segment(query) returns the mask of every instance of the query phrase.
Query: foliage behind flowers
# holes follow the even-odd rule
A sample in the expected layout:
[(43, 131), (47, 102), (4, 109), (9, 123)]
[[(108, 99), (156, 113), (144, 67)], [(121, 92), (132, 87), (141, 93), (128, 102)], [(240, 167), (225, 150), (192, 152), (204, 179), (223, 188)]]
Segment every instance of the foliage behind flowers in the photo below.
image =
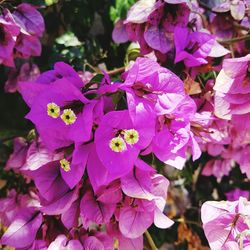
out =
[(0, 247), (4, 249), (70, 249), (74, 250), (83, 249), (154, 249), (213, 249), (250, 249), (250, 204), (248, 200), (250, 187), (250, 132), (249, 27), (249, 1), (144, 0), (108, 1), (67, 0), (21, 1), (1, 0), (0, 5), (0, 43), (1, 101), (0, 148)]

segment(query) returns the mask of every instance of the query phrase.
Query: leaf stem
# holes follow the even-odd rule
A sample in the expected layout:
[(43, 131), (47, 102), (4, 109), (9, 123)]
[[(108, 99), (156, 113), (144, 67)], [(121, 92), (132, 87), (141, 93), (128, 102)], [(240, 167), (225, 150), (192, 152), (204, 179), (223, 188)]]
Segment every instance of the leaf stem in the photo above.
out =
[(148, 229), (145, 233), (145, 235), (149, 244), (151, 248), (151, 250), (158, 250), (158, 249), (155, 244), (149, 232), (148, 233)]

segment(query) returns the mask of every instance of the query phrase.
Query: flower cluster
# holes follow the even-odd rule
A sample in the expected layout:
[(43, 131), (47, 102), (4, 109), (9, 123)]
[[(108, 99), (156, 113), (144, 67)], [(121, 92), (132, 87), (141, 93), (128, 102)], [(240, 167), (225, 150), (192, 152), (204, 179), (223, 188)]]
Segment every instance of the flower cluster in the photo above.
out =
[(114, 41), (120, 43), (128, 41), (138, 42), (140, 45), (140, 51), (143, 56), (152, 52), (153, 52), (158, 59), (162, 61), (170, 60), (170, 59), (176, 63), (183, 61), (187, 67), (192, 67), (202, 65), (208, 63), (208, 57), (214, 58), (226, 55), (229, 51), (218, 43), (215, 36), (211, 34), (209, 30), (203, 27), (199, 15), (202, 11), (194, 0), (192, 3), (185, 0), (179, 1), (171, 1), (151, 0), (149, 1), (141, 0), (134, 4), (129, 11), (126, 19), (118, 21), (113, 32), (113, 37)]
[(2, 14), (0, 14), (0, 63), (10, 67), (15, 67), (14, 58), (28, 58), (31, 56), (39, 56), (41, 53), (41, 47), (40, 38), (43, 34), (44, 30), (44, 22), (43, 18), (36, 8), (31, 5), (26, 3), (22, 3), (16, 7), (12, 13), (9, 10), (5, 8), (1, 10)]
[[(50, 229), (42, 229), (51, 222), (46, 216), (61, 215), (60, 220), (65, 229), (69, 231), (76, 249), (92, 244), (107, 249), (101, 238), (107, 238), (107, 243), (111, 248), (114, 243), (119, 244), (119, 249), (128, 249), (128, 244), (138, 245), (137, 249), (142, 249), (142, 235), (153, 222), (159, 228), (168, 228), (174, 223), (164, 213), (169, 182), (164, 176), (160, 175), (141, 158), (153, 153), (162, 161), (180, 169), (185, 163), (187, 151), (192, 150), (194, 159), (199, 157), (200, 151), (191, 129), (191, 121), (196, 111), (196, 103), (185, 93), (183, 83), (175, 74), (149, 59), (138, 58), (122, 76), (123, 82), (111, 82), (108, 75), (104, 76), (99, 88), (93, 88), (91, 84), (83, 82), (79, 76), (68, 64), (56, 63), (54, 69), (40, 75), (35, 82), (19, 82), (20, 91), (30, 110), (26, 117), (34, 123), (40, 137), (27, 141), (22, 138), (15, 138), (14, 151), (6, 166), (34, 181), (37, 190), (32, 197), (27, 198), (30, 206), (14, 212), (16, 220), (4, 224), (9, 227), (2, 238), (2, 244), (22, 248), (36, 244), (50, 235)], [(60, 249), (61, 245), (70, 244), (62, 233), (48, 246)], [(21, 216), (27, 235), (19, 234), (16, 227)], [(126, 99), (121, 99), (116, 103), (111, 102), (117, 94), (126, 94)], [(97, 232), (88, 233), (90, 227)], [(100, 233), (100, 225), (106, 229)], [(41, 230), (45, 233), (39, 237)]]

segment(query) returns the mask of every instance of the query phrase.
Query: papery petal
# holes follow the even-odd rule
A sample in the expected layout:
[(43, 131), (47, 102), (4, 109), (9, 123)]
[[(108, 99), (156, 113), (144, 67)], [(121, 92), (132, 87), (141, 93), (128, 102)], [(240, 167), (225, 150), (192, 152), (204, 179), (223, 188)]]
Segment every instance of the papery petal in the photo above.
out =
[(144, 36), (145, 40), (150, 47), (161, 52), (162, 54), (166, 53), (171, 49), (172, 45), (172, 44), (171, 40), (169, 40), (165, 31), (163, 28), (159, 28), (158, 26), (149, 26), (145, 32), (144, 31)]
[(153, 221), (153, 214), (149, 212), (141, 212), (136, 210), (136, 209), (130, 207), (126, 207), (121, 209), (119, 219), (119, 228), (121, 232), (125, 237), (132, 238), (132, 239), (140, 237), (147, 229), (152, 223)]
[(38, 36), (42, 36), (43, 31), (44, 33), (45, 26), (43, 18), (41, 14), (31, 5), (26, 3), (21, 3), (23, 4), (18, 5), (16, 9), (13, 13), (13, 16), (15, 20), (21, 27), (23, 29), (29, 33), (30, 34)]
[(32, 208), (25, 208), (20, 211), (19, 212), (15, 219), (4, 234), (1, 239), (1, 244), (12, 246), (16, 248), (22, 248), (27, 247), (32, 244), (36, 236), (37, 232), (39, 228), (42, 223), (42, 215), (38, 212), (36, 211)]
[(235, 20), (242, 20), (245, 14), (245, 3), (242, 1), (240, 1), (236, 4), (231, 4), (230, 7), (231, 14)]
[(167, 228), (171, 227), (174, 223), (175, 222), (170, 219), (160, 211), (161, 210), (157, 208), (155, 209), (154, 218), (154, 223), (156, 227), (164, 229)]
[(120, 21), (117, 21), (113, 30), (112, 35), (112, 39), (117, 43), (124, 43), (128, 41), (128, 37), (125, 26), (124, 27), (123, 20), (118, 20)]
[(115, 208), (115, 204), (105, 204), (100, 202), (96, 200), (92, 192), (93, 191), (88, 190), (84, 195), (81, 201), (80, 208), (82, 218), (83, 217), (98, 224), (107, 223), (110, 219), (114, 212)]
[(90, 236), (85, 240), (84, 241), (84, 249), (95, 250), (105, 250), (105, 249), (101, 241), (95, 237), (94, 236)]
[(126, 20), (126, 22), (137, 23), (142, 23), (147, 21), (148, 15), (154, 11), (155, 7), (155, 0), (151, 0), (143, 1), (145, 0), (140, 0), (134, 4), (130, 9), (128, 12)]

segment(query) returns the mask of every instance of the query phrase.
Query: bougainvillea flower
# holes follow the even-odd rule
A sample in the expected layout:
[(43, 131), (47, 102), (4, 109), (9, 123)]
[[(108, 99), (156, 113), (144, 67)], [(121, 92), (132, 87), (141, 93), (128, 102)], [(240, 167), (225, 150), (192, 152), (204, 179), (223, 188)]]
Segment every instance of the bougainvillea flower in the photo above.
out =
[(11, 14), (8, 10), (5, 10), (5, 11), (4, 15), (0, 15), (0, 64), (3, 64), (7, 66), (14, 67), (13, 55), (13, 51), (16, 41), (18, 35), (20, 31), (19, 27), (15, 22)]
[(250, 216), (249, 212), (250, 204), (245, 198), (241, 197), (238, 201), (229, 202), (231, 201), (223, 201), (219, 202), (211, 201), (206, 202), (202, 205), (201, 212), (201, 216), (203, 224), (203, 228), (211, 249), (217, 250), (224, 249), (229, 249), (225, 246), (230, 246), (229, 242), (235, 242), (234, 245), (242, 246), (244, 247), (250, 244), (249, 226), (249, 222)]
[(194, 32), (190, 32), (188, 28), (176, 27), (174, 34), (175, 48), (176, 50), (175, 63), (183, 61), (187, 67), (193, 67), (208, 63), (207, 57), (222, 57), (230, 52), (217, 42), (215, 37), (207, 32), (200, 32), (198, 31)]
[(249, 198), (249, 191), (240, 189), (239, 188), (235, 188), (237, 189), (234, 189), (226, 193), (225, 194), (227, 198), (228, 201), (232, 201), (239, 200), (240, 197), (243, 197), (247, 199)]
[(31, 56), (38, 56), (41, 54), (42, 48), (39, 38), (37, 38), (37, 37), (25, 34), (20, 34), (17, 39), (15, 47), (15, 56), (17, 57), (24, 58), (28, 58)]
[(182, 169), (186, 160), (187, 147), (191, 147), (192, 149), (193, 160), (198, 159), (201, 153), (199, 146), (195, 139), (193, 134), (190, 130), (190, 125), (186, 125), (181, 122), (176, 121), (172, 121), (170, 126), (162, 124), (162, 128), (156, 135), (153, 141), (152, 145), (152, 149), (156, 156), (162, 161), (166, 163), (179, 169)]
[(104, 115), (96, 131), (95, 136), (95, 143), (97, 155), (98, 155), (100, 160), (110, 173), (122, 176), (126, 174), (131, 170), (140, 151), (148, 146), (154, 134), (154, 127), (151, 119), (144, 110), (140, 110), (134, 120), (134, 121), (131, 120), (129, 112), (126, 110), (121, 111), (116, 111), (110, 112)]
[(55, 161), (46, 164), (37, 170), (32, 172), (32, 176), (34, 180), (36, 186), (39, 191), (41, 202), (41, 207), (42, 205), (41, 211), (45, 212), (45, 213), (50, 215), (61, 214), (65, 212), (70, 208), (72, 204), (78, 197), (78, 188), (71, 190), (67, 184), (66, 184), (61, 175), (60, 169), (61, 167), (59, 161)]
[[(248, 146), (244, 146), (246, 147), (240, 148), (233, 153), (233, 158), (239, 165), (242, 173), (246, 173), (247, 177), (250, 178), (250, 161), (249, 157), (250, 151), (250, 147)], [(246, 134), (244, 130), (243, 134)]]
[(166, 54), (173, 49), (173, 31), (176, 26), (186, 27), (189, 19), (190, 10), (185, 1), (167, 1), (163, 2), (154, 0), (150, 1), (140, 0), (133, 5), (128, 12), (127, 17), (124, 21), (120, 20), (117, 22), (113, 31), (113, 40), (118, 43), (126, 42), (127, 40), (139, 42), (140, 48), (140, 53), (144, 55), (148, 54), (154, 51), (159, 60), (166, 61)]
[(18, 82), (31, 81), (35, 82), (40, 74), (40, 71), (37, 65), (35, 64), (24, 63), (19, 69), (11, 69), (8, 75), (8, 79), (5, 84), (5, 91), (11, 93), (12, 93), (18, 90)]
[(70, 240), (64, 235), (58, 235), (56, 239), (52, 242), (50, 244), (48, 247), (48, 250), (82, 250), (84, 249), (80, 241), (78, 240)]
[(211, 29), (213, 34), (217, 36), (217, 38), (222, 39), (227, 39), (232, 38), (234, 30), (232, 20), (230, 19), (226, 16), (226, 17), (223, 15), (215, 15), (217, 16), (212, 16), (211, 25)]
[(135, 249), (143, 249), (143, 236), (141, 236), (137, 238), (128, 238), (123, 235), (120, 231), (119, 228), (119, 224), (116, 222), (112, 222), (108, 224), (107, 225), (107, 233), (114, 238), (114, 247), (118, 247), (120, 250)]
[(31, 56), (39, 56), (41, 53), (41, 44), (39, 39), (43, 34), (45, 27), (44, 21), (42, 16), (36, 9), (36, 8), (29, 4), (23, 3), (18, 6), (12, 14), (15, 21), (20, 28), (20, 34), (17, 39), (15, 46), (15, 57), (28, 58)]
[[(121, 178), (121, 188), (122, 190), (126, 195), (131, 197), (141, 199), (152, 200), (156, 197), (151, 193), (152, 186), (151, 179), (151, 174), (156, 171), (152, 168), (148, 166), (147, 165), (147, 164), (142, 161), (138, 159), (134, 166), (136, 166), (132, 172)], [(144, 163), (148, 168), (149, 169), (144, 169)]]
[(126, 92), (129, 112), (133, 118), (137, 112), (137, 110), (143, 108), (149, 111), (154, 111), (157, 115), (159, 108), (164, 109), (164, 98), (168, 101), (166, 104), (167, 107), (169, 102), (168, 100), (169, 98), (173, 99), (178, 100), (178, 98), (173, 98), (174, 94), (185, 95), (184, 86), (183, 82), (173, 73), (165, 68), (161, 67), (158, 63), (150, 59), (146, 58), (138, 58), (135, 62), (127, 72), (122, 76), (126, 79), (122, 87)]
[(202, 175), (206, 176), (210, 176), (212, 175), (216, 177), (217, 177), (217, 181), (219, 181), (221, 180), (223, 176), (228, 176), (233, 166), (233, 163), (231, 159), (225, 159), (221, 158), (223, 159), (213, 159), (207, 162), (202, 172)]
[(18, 137), (13, 140), (14, 150), (13, 152), (10, 156), (6, 164), (6, 169), (16, 169), (20, 168), (25, 164), (29, 145), (25, 139), (21, 137)]
[(79, 88), (83, 87), (83, 82), (78, 73), (69, 65), (63, 62), (58, 62), (54, 64), (54, 69), (52, 70), (47, 71), (41, 74), (37, 80), (38, 83), (47, 84), (54, 82), (62, 78), (65, 78), (78, 88), (81, 89)]
[(130, 238), (137, 238), (143, 234), (152, 223), (154, 219), (154, 210), (155, 206), (154, 203), (146, 200), (141, 200), (135, 199), (137, 200), (134, 200), (132, 205), (127, 205), (122, 207), (119, 214), (119, 228), (121, 232), (125, 237)]
[[(74, 142), (80, 142), (89, 141), (92, 127), (92, 111), (95, 105), (94, 103), (86, 104), (89, 102), (75, 86), (65, 78), (63, 78), (47, 85), (37, 83), (33, 84), (24, 82), (20, 84), (20, 90), (23, 96), (26, 97), (31, 105), (31, 109), (26, 117), (35, 124), (40, 135), (46, 146), (52, 150), (70, 145)], [(27, 93), (26, 85), (30, 86), (29, 92)]]
[(167, 97), (162, 100), (160, 99), (161, 108), (159, 108), (159, 113), (163, 115), (158, 117), (158, 121), (156, 127), (156, 134), (152, 142), (152, 150), (159, 159), (167, 164), (171, 165), (181, 170), (186, 160), (186, 156), (187, 150), (190, 146), (192, 148), (193, 160), (198, 159), (201, 153), (197, 142), (191, 130), (191, 126), (190, 121), (194, 118), (196, 110), (196, 105), (192, 99), (188, 96), (185, 96), (173, 94), (172, 97), (169, 93)]
[[(233, 126), (230, 131), (233, 139), (232, 142), (232, 144), (235, 149), (239, 148), (240, 149), (245, 147), (246, 149), (246, 154), (247, 156), (248, 147), (246, 147), (250, 142), (250, 129), (249, 125), (250, 119), (250, 115), (248, 112), (247, 114), (241, 115), (234, 115), (233, 114), (232, 119), (230, 122)], [(242, 151), (243, 155), (245, 154)], [(243, 157), (244, 161), (245, 160), (244, 158), (246, 157)]]
[(33, 242), (36, 236), (38, 230), (42, 223), (42, 216), (40, 212), (35, 210), (35, 209), (30, 207), (28, 208), (24, 208), (21, 210), (19, 212), (16, 216), (14, 220), (8, 228), (6, 232), (4, 234), (1, 239), (1, 243), (4, 245), (12, 246), (16, 248), (26, 248), (30, 246)]
[(224, 1), (218, 1), (219, 4), (214, 7), (213, 6), (213, 11), (221, 13), (230, 11), (230, 12), (232, 16), (235, 20), (242, 20), (245, 15), (246, 5), (246, 1), (244, 0), (237, 0), (233, 1), (228, 0)]
[(173, 45), (172, 41), (171, 36), (167, 36), (165, 31), (164, 28), (161, 28), (155, 25), (150, 25), (152, 26), (148, 26), (144, 33), (144, 38), (148, 46), (150, 46), (152, 49), (160, 51), (163, 55), (164, 54), (171, 50), (173, 46), (171, 45)]
[(84, 236), (80, 238), (83, 243), (84, 250), (85, 249), (97, 250), (114, 249), (114, 241), (112, 237), (104, 232), (93, 231), (91, 234), (87, 235), (82, 235)]
[[(87, 171), (91, 185), (95, 193), (101, 190), (99, 189), (108, 185), (114, 180), (120, 177), (121, 176), (121, 172), (119, 170), (116, 174), (112, 171), (108, 171), (108, 170), (101, 161), (98, 155), (96, 150), (96, 146), (93, 144), (89, 146), (89, 155), (87, 165)], [(87, 146), (82, 146), (85, 147)]]
[(112, 33), (112, 39), (117, 43), (124, 43), (128, 41), (128, 35), (126, 30), (126, 26), (124, 25), (122, 20), (118, 20), (116, 23)]
[(147, 21), (148, 17), (157, 7), (156, 0), (150, 0), (144, 1), (146, 0), (140, 0), (132, 6), (128, 12), (126, 20), (126, 22), (137, 23), (139, 24)]
[[(167, 228), (173, 225), (173, 221), (167, 217), (163, 213), (166, 204), (167, 190), (169, 185), (169, 181), (164, 177), (160, 175), (155, 175), (153, 171), (150, 168), (143, 166), (143, 162), (139, 161), (136, 165), (139, 166), (134, 169), (131, 173), (121, 179), (121, 187), (124, 193), (130, 197), (134, 198), (133, 202), (125, 203), (126, 205), (120, 209), (119, 218), (119, 227), (122, 233), (125, 237), (132, 238), (137, 238), (154, 222), (155, 225), (160, 228)], [(137, 223), (133, 223), (133, 219), (137, 221)]]
[(15, 220), (16, 216), (19, 212), (21, 210), (28, 207), (39, 207), (39, 203), (38, 200), (32, 198), (30, 195), (26, 194), (19, 194), (13, 189), (7, 193), (7, 197), (3, 198), (0, 199), (0, 222), (3, 226), (7, 227)]
[(171, 4), (176, 4), (185, 3), (188, 1), (186, 0), (164, 0), (165, 2)]
[(35, 171), (36, 170), (42, 166), (52, 161), (58, 160), (62, 158), (63, 157), (62, 154), (58, 153), (53, 153), (46, 148), (43, 143), (39, 140), (36, 140), (31, 143), (27, 153), (26, 160), (25, 164), (22, 166), (21, 170), (23, 171), (27, 170), (31, 171)]
[(109, 222), (109, 221), (115, 210), (116, 206), (117, 205), (113, 203), (107, 204), (109, 203), (103, 203), (95, 198), (94, 194), (91, 190), (87, 190), (83, 196), (81, 200), (80, 207), (80, 212), (81, 216), (85, 222), (94, 222), (97, 224), (103, 224)]
[(23, 29), (31, 35), (34, 35), (40, 37), (41, 37), (45, 29), (45, 26), (44, 21), (42, 15), (38, 12), (36, 8), (31, 5), (26, 3), (21, 3), (23, 4), (18, 5), (14, 12), (13, 11), (13, 16), (16, 22), (21, 28), (21, 33)]
[(225, 119), (230, 119), (233, 114), (244, 114), (249, 113), (250, 109), (249, 100), (250, 87), (249, 86), (249, 67), (250, 57), (248, 54), (246, 57), (226, 59), (223, 62), (223, 67), (216, 79), (216, 82), (214, 88), (215, 92), (215, 114), (219, 117)]

